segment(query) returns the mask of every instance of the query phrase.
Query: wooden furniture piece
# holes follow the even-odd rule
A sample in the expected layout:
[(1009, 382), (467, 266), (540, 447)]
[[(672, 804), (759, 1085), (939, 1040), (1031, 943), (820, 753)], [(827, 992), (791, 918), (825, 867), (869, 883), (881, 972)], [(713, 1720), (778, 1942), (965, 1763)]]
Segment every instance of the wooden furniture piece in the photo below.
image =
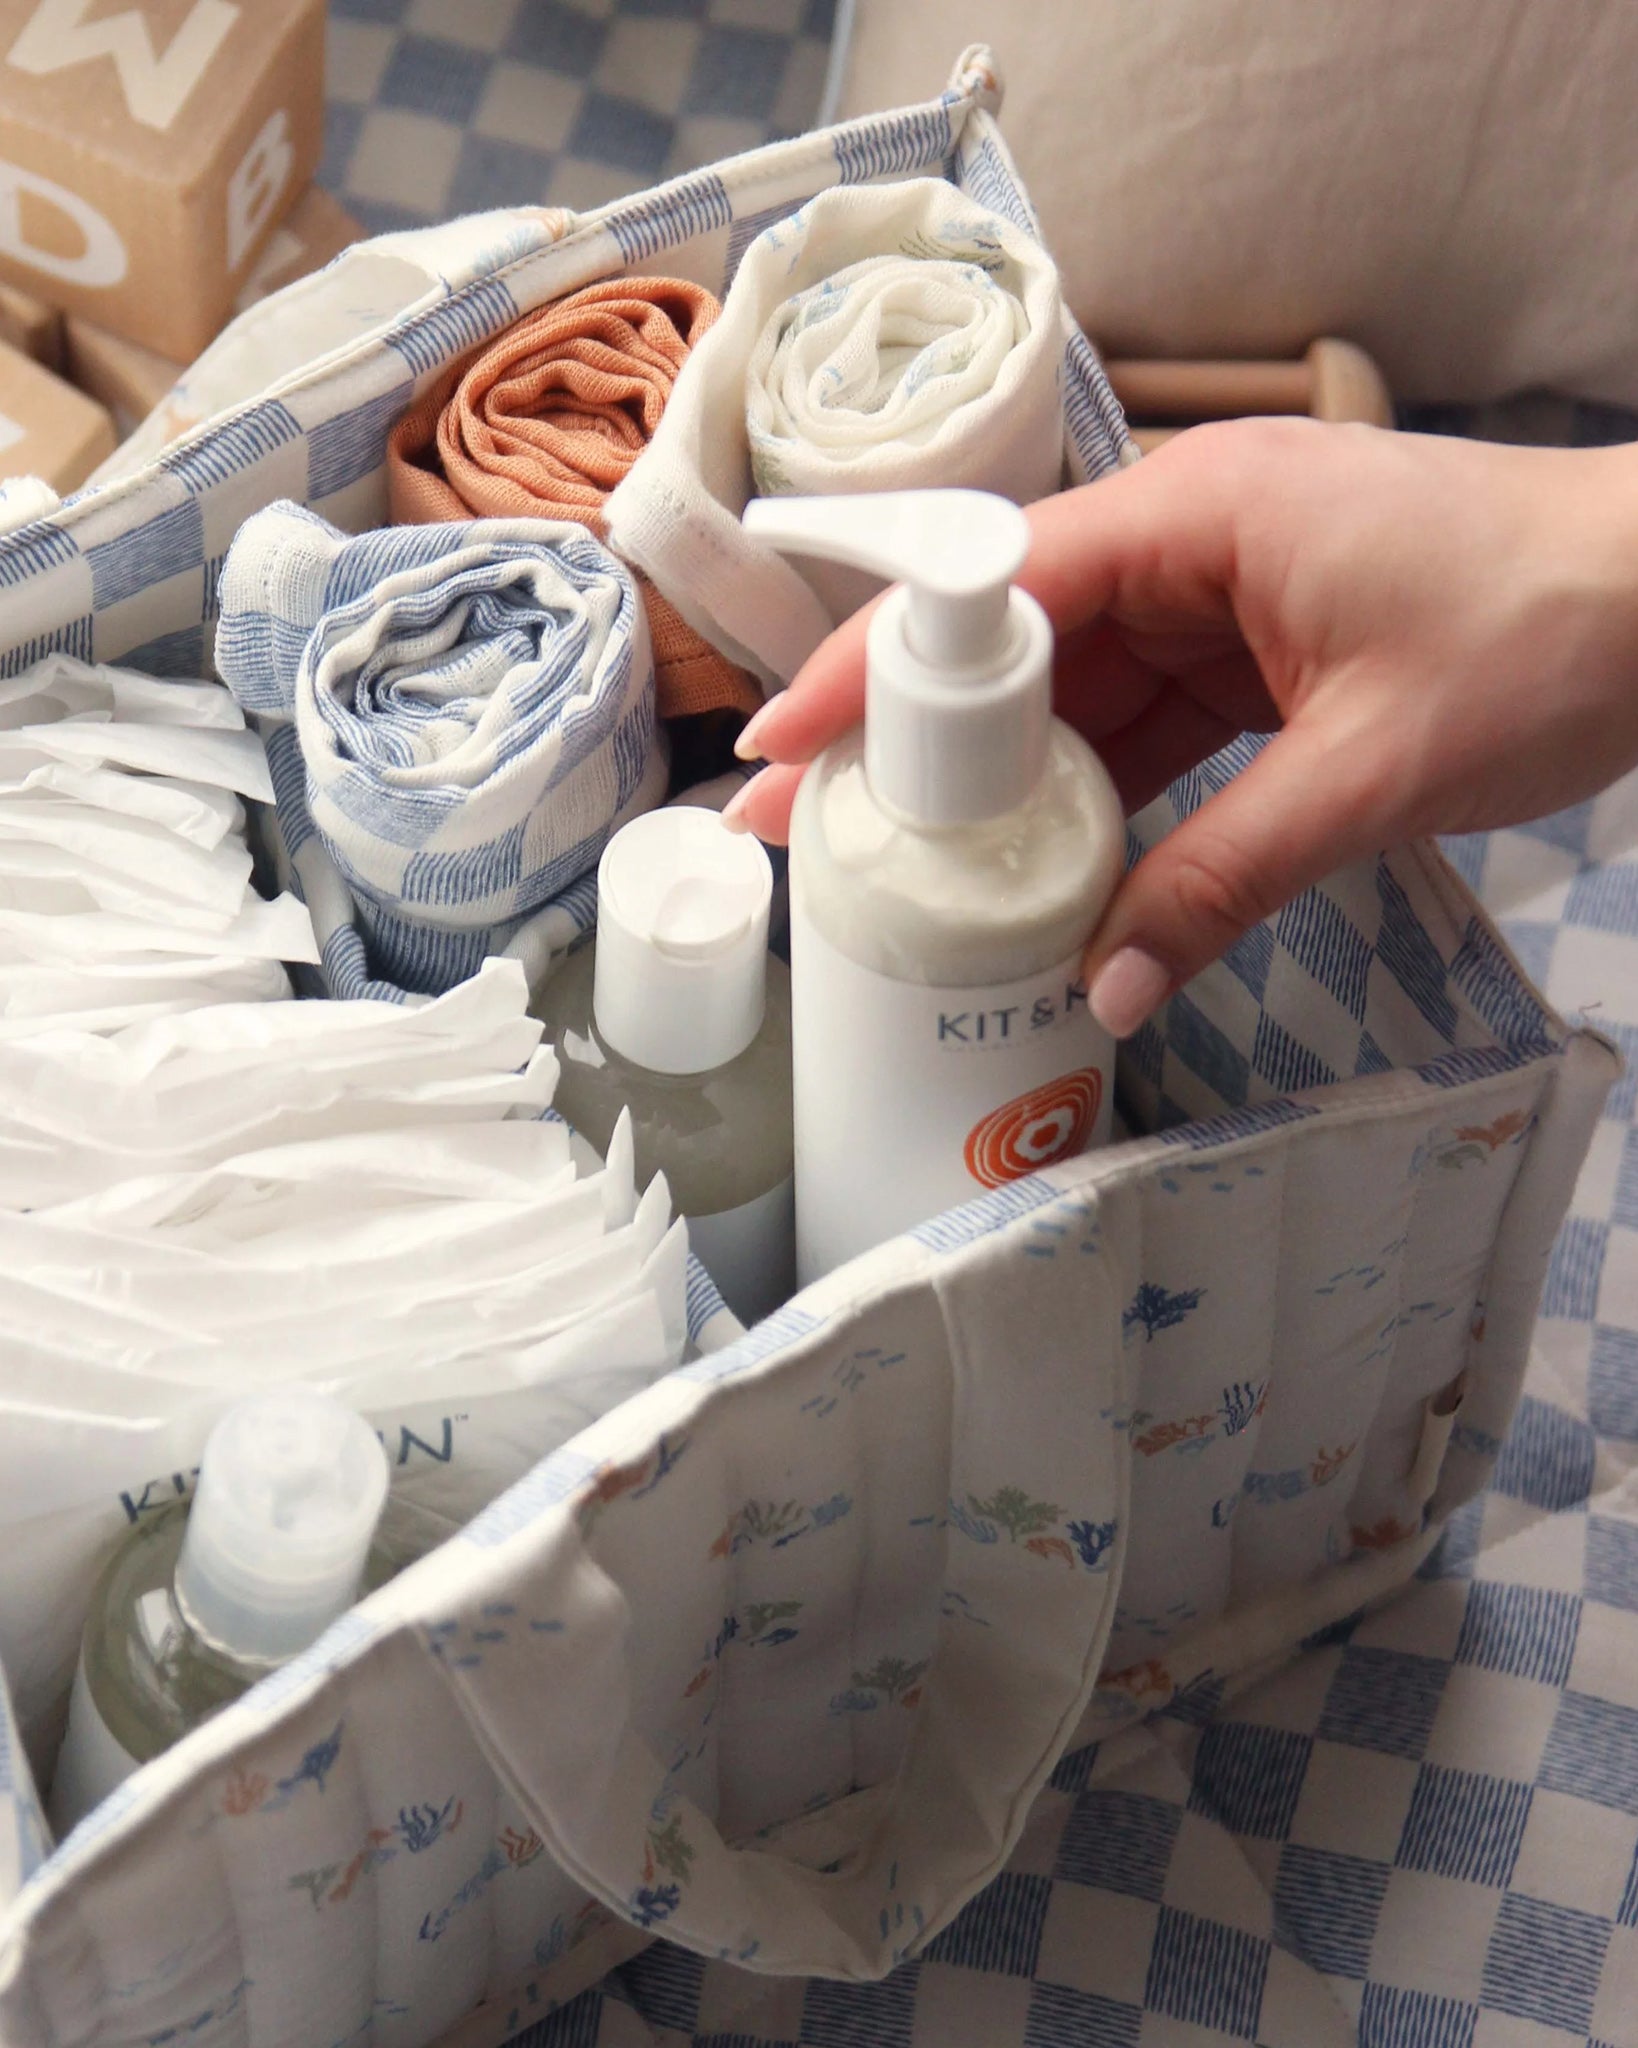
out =
[(1339, 338), (1316, 339), (1302, 358), (1294, 361), (1239, 360), (1197, 361), (1150, 359), (1106, 359), (1104, 368), (1132, 426), (1133, 439), (1146, 452), (1188, 426), (1208, 420), (1255, 415), (1302, 414), (1325, 420), (1362, 422), (1389, 427), (1394, 425), (1393, 400), (1372, 358), (1355, 345)]

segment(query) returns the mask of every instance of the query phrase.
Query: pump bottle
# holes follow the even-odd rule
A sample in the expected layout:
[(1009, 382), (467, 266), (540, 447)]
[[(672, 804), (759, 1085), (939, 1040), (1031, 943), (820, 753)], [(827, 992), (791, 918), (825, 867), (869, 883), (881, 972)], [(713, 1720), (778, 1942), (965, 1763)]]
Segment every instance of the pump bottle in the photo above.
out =
[(364, 1418), (317, 1391), (290, 1386), (248, 1397), (225, 1412), (206, 1441), (193, 1497), (139, 1523), (105, 1570), (92, 1598), (64, 1741), (51, 1788), (51, 1818), (59, 1838), (124, 1779), (309, 1645), (358, 1598), (362, 1584), (380, 1584), (409, 1559), (386, 1555), (376, 1537), (390, 1478), (386, 1453)]
[(790, 1018), (788, 970), (767, 952), (773, 873), (765, 849), (729, 831), (710, 809), (674, 805), (639, 816), (613, 835), (599, 863), (596, 943), (571, 955), (536, 992), (534, 1004), (561, 1069), (553, 1104), (579, 1134), (604, 1151), (623, 1107), (631, 1113), (636, 1171), (641, 1182), (662, 1171), (689, 1229), (690, 1244), (736, 1314), (749, 1325), (779, 1306), (794, 1288)]
[(802, 780), (791, 825), (790, 862), (797, 1271), (805, 1285), (863, 1250), (1001, 1185), (1108, 1138), (1114, 1046), (1087, 1009), (1080, 954), (1123, 870), (1125, 822), (1113, 784), (1087, 743), (1051, 714), (1052, 629), (1039, 604), (1012, 584), (1028, 553), (1029, 524), (1018, 507), (984, 492), (957, 490), (752, 501), (743, 517), (748, 530), (789, 552), (843, 562), (901, 581), (874, 612), (868, 635), (865, 728), (830, 747)]

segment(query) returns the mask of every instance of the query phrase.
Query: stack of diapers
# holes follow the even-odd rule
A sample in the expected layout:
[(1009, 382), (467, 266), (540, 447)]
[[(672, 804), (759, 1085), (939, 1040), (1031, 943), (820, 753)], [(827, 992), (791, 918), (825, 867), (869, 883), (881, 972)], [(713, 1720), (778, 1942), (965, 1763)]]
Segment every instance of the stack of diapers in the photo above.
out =
[(0, 1209), (26, 1210), (92, 1195), (128, 1180), (204, 1168), (270, 1146), (383, 1129), (437, 1130), (447, 1125), (514, 1117), (540, 1118), (548, 1109), (556, 1081), (555, 1060), (540, 1044), (540, 1025), (526, 1014), (519, 969), (497, 961), (441, 1000), (415, 1005), (294, 1003), (273, 1006), (223, 1005), (98, 1035), (63, 1027), (0, 1045)]
[[(700, 286), (682, 279), (631, 277), (603, 281), (533, 312), (448, 375), (397, 424), (388, 446), (390, 516), (402, 524), (456, 520), (473, 515), (575, 521), (602, 537), (607, 499), (655, 434), (686, 356), (719, 317), (718, 301)], [(657, 590), (642, 585), (654, 654), (658, 710), (666, 719), (729, 709), (750, 712), (762, 701), (756, 684), (698, 634)]]
[(225, 692), (208, 682), (158, 682), (129, 670), (93, 667), (58, 654), (0, 683), (0, 1042), (60, 1027), (100, 1032), (219, 1004), (277, 1000), (292, 992), (283, 963), (318, 959), (310, 919), (294, 896), (266, 901), (254, 888), (243, 798), (266, 801), (272, 792), (263, 752)]
[(687, 1245), (662, 1176), (638, 1197), (626, 1123), (595, 1171), (578, 1170), (568, 1126), (541, 1117), (556, 1077), (515, 963), (497, 962), (443, 1001), (421, 1006), (322, 1003), (214, 1010), (109, 1035), (0, 1046), (0, 1098), (12, 1107), (0, 1134), (0, 1324), (8, 1360), (0, 1402), (0, 1656), (36, 1764), (48, 1764), (92, 1581), (124, 1529), (186, 1492), (209, 1426), (230, 1401), (260, 1386), (301, 1381), (345, 1401), (372, 1419), (393, 1457), (396, 1503), (414, 1511), (415, 1550), (431, 1549), (553, 1447), (678, 1363), (686, 1340)]
[(531, 957), (561, 949), (591, 922), (596, 861), (611, 832), (664, 797), (668, 770), (655, 723), (653, 666), (643, 610), (630, 574), (580, 526), (537, 520), (489, 520), (388, 529), (349, 538), (303, 507), (279, 502), (241, 527), (223, 568), (216, 650), (221, 676), (263, 733), (277, 796), (282, 851), (319, 929), (327, 993), (340, 997), (442, 993), (474, 973), (485, 958), (515, 944)]
[(748, 246), (717, 322), (685, 362), (664, 418), (608, 504), (610, 542), (713, 641), (777, 681), (788, 681), (820, 640), (878, 586), (854, 572), (811, 562), (799, 570), (743, 532), (739, 518), (751, 496), (972, 487), (1029, 503), (1058, 489), (1065, 461), (1062, 374), (1065, 328), (1055, 264), (1035, 239), (938, 178), (825, 190)]

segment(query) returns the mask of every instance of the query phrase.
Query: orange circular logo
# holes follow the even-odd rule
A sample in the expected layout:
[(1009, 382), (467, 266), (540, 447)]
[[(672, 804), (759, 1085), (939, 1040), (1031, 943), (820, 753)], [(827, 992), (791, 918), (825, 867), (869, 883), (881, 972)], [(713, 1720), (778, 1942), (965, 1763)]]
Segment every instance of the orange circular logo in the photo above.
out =
[(1102, 1073), (1095, 1067), (1068, 1073), (997, 1108), (978, 1123), (967, 1138), (963, 1154), (968, 1172), (984, 1187), (991, 1188), (1021, 1178), (1084, 1149), (1093, 1131), (1102, 1098)]

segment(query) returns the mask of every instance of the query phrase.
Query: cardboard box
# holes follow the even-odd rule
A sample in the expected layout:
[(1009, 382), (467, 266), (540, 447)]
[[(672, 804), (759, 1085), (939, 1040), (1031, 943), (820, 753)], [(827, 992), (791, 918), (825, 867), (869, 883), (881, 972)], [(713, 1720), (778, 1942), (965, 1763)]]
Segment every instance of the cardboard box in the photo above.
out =
[(0, 343), (0, 476), (38, 475), (61, 493), (77, 487), (116, 446), (113, 422), (106, 410), (18, 350)]
[(190, 361), (222, 326), (274, 228), (312, 178), (322, 135), (324, 0), (0, 0), (0, 278), (176, 361)]
[(346, 248), (363, 237), (365, 230), (328, 192), (316, 185), (310, 187), (290, 213), (274, 230), (235, 303), (234, 313), (242, 312), (284, 286), (323, 267)]
[[(112, 412), (121, 437), (129, 433), (161, 402), (184, 372), (185, 364), (161, 355), (76, 315), (66, 319), (65, 361), (72, 382)], [(240, 313), (283, 286), (321, 267), (362, 235), (362, 227), (320, 187), (311, 187), (285, 221), (276, 228), (233, 310)], [(4, 332), (4, 287), (0, 287), (0, 333)]]

